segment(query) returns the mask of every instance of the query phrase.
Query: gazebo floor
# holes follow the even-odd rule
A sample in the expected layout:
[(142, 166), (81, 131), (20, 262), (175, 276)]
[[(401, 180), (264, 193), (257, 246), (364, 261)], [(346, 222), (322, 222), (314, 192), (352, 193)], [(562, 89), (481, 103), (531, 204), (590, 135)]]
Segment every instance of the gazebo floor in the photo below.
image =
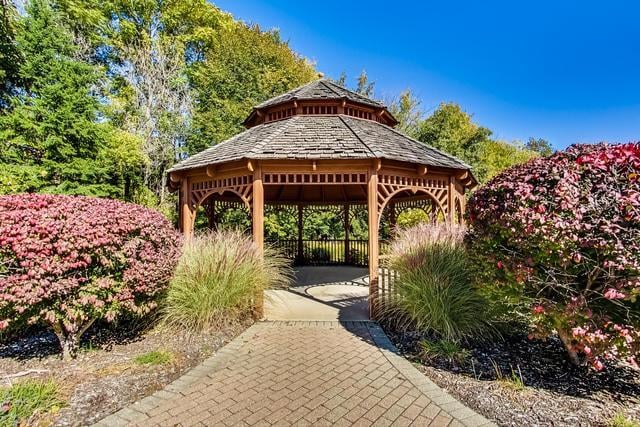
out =
[(316, 320), (328, 321), (369, 320), (368, 303), (368, 270), (364, 268), (345, 266), (321, 266), (317, 267), (297, 267), (295, 275), (296, 279), (294, 285), (287, 290), (269, 290), (265, 292), (265, 300), (264, 315), (266, 320)]

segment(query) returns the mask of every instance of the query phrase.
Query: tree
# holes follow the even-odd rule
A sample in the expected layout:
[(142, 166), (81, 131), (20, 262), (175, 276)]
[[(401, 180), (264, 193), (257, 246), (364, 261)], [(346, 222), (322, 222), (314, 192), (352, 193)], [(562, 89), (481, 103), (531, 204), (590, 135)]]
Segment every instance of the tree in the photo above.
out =
[(467, 212), (470, 223), (469, 245), (474, 259), (478, 261), (484, 285), (488, 291), (500, 296), (493, 301), (513, 301), (512, 312), (524, 316), (531, 314), (535, 336), (546, 337), (555, 331), (565, 346), (572, 362), (580, 363), (581, 356), (590, 361), (596, 369), (602, 369), (603, 361), (626, 358), (635, 365), (640, 343), (640, 144), (597, 145), (577, 145), (548, 157), (541, 157), (503, 172), (473, 194), (469, 202)]
[(423, 113), (420, 108), (420, 101), (414, 97), (410, 90), (405, 90), (400, 94), (399, 98), (392, 100), (388, 103), (390, 112), (399, 122), (395, 128), (409, 136), (416, 136), (419, 127), (422, 121)]
[(492, 132), (487, 128), (474, 123), (471, 116), (462, 110), (460, 106), (454, 103), (443, 103), (428, 117), (419, 123), (415, 135), (416, 139), (457, 157), (471, 166), (476, 178), (482, 184), (499, 171), (528, 160), (538, 154), (520, 145), (491, 139)]
[(277, 32), (263, 32), (258, 26), (249, 27), (239, 22), (230, 26), (221, 28), (201, 39), (201, 60), (195, 61), (189, 65), (190, 82), (195, 89), (196, 108), (193, 119), (193, 131), (187, 143), (187, 152), (194, 153), (230, 137), (243, 129), (242, 124), (254, 105), (317, 78), (318, 74), (307, 60), (293, 53), (287, 44), (283, 42)]
[(334, 80), (336, 84), (340, 85), (338, 86), (346, 87), (347, 83), (347, 75), (345, 71), (342, 71), (338, 79), (336, 80)]
[(462, 110), (460, 106), (454, 103), (442, 103), (436, 110), (419, 125), (416, 134), (416, 138), (421, 141), (457, 157), (474, 167), (480, 163), (478, 150), (482, 142), (487, 141), (492, 133), (489, 129), (473, 123), (471, 116)]
[[(60, 16), (46, 0), (32, 0), (27, 7), (27, 16), (21, 21), (21, 29), (16, 36), (17, 45), (24, 58), (19, 71), (24, 87), (10, 98), (10, 110), (0, 118), (0, 139), (6, 145), (0, 154), (0, 184), (2, 192), (37, 191), (119, 197), (127, 197), (126, 190), (135, 178), (135, 171), (121, 166), (143, 163), (143, 158), (138, 154), (137, 141), (130, 139), (122, 147), (118, 139), (124, 135), (102, 119), (102, 109), (96, 92), (104, 76), (102, 69), (75, 58), (76, 50), (71, 33), (61, 23)], [(130, 148), (132, 152), (122, 153), (122, 148)], [(117, 152), (118, 158), (109, 157)]]
[(7, 97), (13, 93), (15, 87), (19, 82), (19, 67), (22, 59), (15, 42), (15, 37), (17, 22), (17, 13), (11, 0), (0, 0), (0, 111), (7, 107)]
[(173, 44), (154, 37), (146, 43), (137, 43), (123, 47), (121, 57), (125, 64), (120, 74), (128, 86), (128, 105), (123, 109), (118, 111), (112, 110), (114, 119), (120, 126), (143, 140), (142, 150), (147, 160), (143, 173), (144, 184), (158, 199), (159, 205), (163, 204), (166, 192), (165, 178), (166, 172), (176, 161), (180, 160), (188, 133), (192, 114), (192, 96), (185, 70), (181, 52)]
[(374, 93), (375, 82), (370, 81), (367, 75), (365, 70), (362, 71), (357, 80), (356, 92), (366, 97), (372, 98)]
[(478, 162), (473, 170), (481, 182), (486, 182), (497, 174), (515, 165), (524, 163), (533, 158), (538, 157), (537, 153), (517, 144), (498, 140), (487, 139), (479, 144), (477, 152)]
[(550, 143), (546, 140), (542, 138), (536, 138), (530, 137), (525, 145), (527, 149), (536, 152), (542, 156), (548, 156), (552, 155), (554, 151)]

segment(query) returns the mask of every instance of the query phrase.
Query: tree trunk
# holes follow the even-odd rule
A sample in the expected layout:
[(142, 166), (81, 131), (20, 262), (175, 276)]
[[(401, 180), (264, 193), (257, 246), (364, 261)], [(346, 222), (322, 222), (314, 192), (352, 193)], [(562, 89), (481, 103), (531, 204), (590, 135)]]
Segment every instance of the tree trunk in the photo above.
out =
[(91, 319), (80, 328), (77, 332), (72, 334), (65, 331), (63, 326), (61, 324), (53, 325), (54, 332), (58, 338), (62, 353), (62, 358), (64, 361), (68, 361), (77, 357), (81, 338), (88, 328), (93, 324), (96, 319)]
[(572, 348), (571, 339), (571, 334), (562, 327), (556, 324), (556, 328), (558, 335), (564, 346), (567, 351), (569, 359), (573, 365), (578, 366), (582, 364), (579, 357), (578, 353)]
[(76, 335), (70, 335), (66, 337), (61, 341), (62, 355), (62, 359), (65, 361), (69, 361), (76, 358), (78, 353), (79, 345), (79, 338), (76, 333)]

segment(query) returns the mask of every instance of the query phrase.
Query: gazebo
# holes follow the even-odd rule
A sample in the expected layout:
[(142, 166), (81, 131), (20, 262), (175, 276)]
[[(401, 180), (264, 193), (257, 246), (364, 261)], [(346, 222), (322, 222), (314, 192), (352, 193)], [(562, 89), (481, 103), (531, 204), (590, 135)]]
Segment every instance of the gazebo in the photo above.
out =
[(260, 249), (264, 249), (264, 224), (265, 206), (282, 206), (297, 210), (298, 224), (298, 240), (289, 248), (299, 263), (304, 263), (302, 235), (304, 209), (331, 206), (340, 208), (344, 216), (344, 263), (350, 263), (349, 222), (352, 210), (365, 210), (368, 224), (367, 261), (369, 272), (370, 315), (374, 317), (377, 298), (386, 288), (379, 283), (380, 222), (386, 219), (392, 228), (400, 211), (407, 208), (422, 208), (434, 221), (461, 222), (465, 204), (465, 190), (477, 185), (469, 166), (452, 156), (411, 138), (393, 128), (398, 122), (383, 104), (342, 87), (329, 80), (320, 79), (256, 105), (244, 123), (247, 130), (186, 159), (169, 170), (169, 188), (175, 191), (179, 190), (179, 225), (186, 237), (193, 235), (196, 211), (204, 206), (212, 227), (218, 222), (217, 213), (226, 206), (244, 206), (250, 215), (253, 240)]

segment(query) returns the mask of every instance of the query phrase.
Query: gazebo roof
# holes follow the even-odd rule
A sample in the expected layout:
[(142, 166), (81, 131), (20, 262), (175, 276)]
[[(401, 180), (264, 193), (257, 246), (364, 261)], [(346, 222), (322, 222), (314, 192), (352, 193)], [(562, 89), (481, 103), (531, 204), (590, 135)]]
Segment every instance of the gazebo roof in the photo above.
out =
[(301, 86), (286, 93), (272, 98), (261, 103), (254, 107), (260, 109), (270, 107), (294, 100), (317, 100), (344, 99), (358, 103), (380, 108), (385, 108), (383, 104), (340, 86), (330, 80), (324, 79), (320, 79)]
[(383, 104), (342, 87), (331, 81), (320, 79), (268, 100), (256, 106), (244, 123), (248, 129), (229, 139), (192, 156), (172, 167), (169, 172), (182, 171), (240, 160), (273, 160), (277, 159), (296, 160), (386, 159), (432, 167), (470, 171), (470, 166), (450, 155), (405, 135), (393, 128), (397, 122)]
[(343, 115), (333, 115), (315, 116), (295, 115), (286, 119), (262, 124), (252, 127), (229, 139), (192, 156), (171, 168), (170, 172), (190, 169), (242, 159), (309, 159), (313, 160), (328, 159), (365, 159), (380, 158), (420, 164), (429, 166), (468, 170), (470, 166), (450, 155), (409, 137), (386, 125), (374, 121)]

